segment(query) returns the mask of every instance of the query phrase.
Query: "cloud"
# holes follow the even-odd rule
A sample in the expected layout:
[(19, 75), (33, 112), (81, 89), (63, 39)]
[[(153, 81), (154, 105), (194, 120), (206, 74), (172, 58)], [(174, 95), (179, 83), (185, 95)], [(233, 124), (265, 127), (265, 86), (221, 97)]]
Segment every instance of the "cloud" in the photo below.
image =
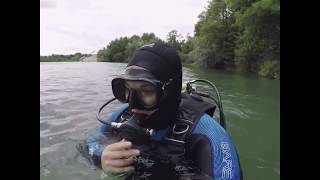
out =
[(48, 0), (40, 0), (40, 8), (56, 8), (57, 6), (57, 2), (55, 2), (51, 0), (52, 1)]
[[(92, 50), (97, 50), (97, 47), (101, 48), (101, 47), (105, 46), (105, 42), (106, 38), (101, 36), (101, 35), (94, 32), (87, 31), (82, 29), (83, 30), (74, 31), (71, 29), (66, 28), (62, 27), (52, 26), (47, 26), (42, 29), (42, 31), (44, 31), (48, 34), (50, 34), (50, 36), (43, 36), (40, 40), (40, 47), (44, 49), (48, 49), (49, 48), (53, 51), (55, 51), (51, 53), (65, 54), (68, 53), (66, 54), (77, 52), (81, 52), (86, 53), (94, 51)], [(42, 53), (48, 54), (43, 51)]]
[[(204, 9), (205, 4), (207, 4), (207, 0), (164, 0), (160, 1), (156, 0), (93, 0), (40, 0), (40, 52), (44, 54), (59, 53), (69, 54), (78, 51), (86, 53), (89, 51), (98, 50), (106, 46), (110, 41), (123, 36), (141, 35), (146, 32), (153, 33), (162, 39), (166, 39), (167, 33), (174, 29), (178, 31), (182, 36), (186, 37), (187, 33), (193, 34), (194, 29), (194, 25), (198, 20), (198, 16)], [(41, 8), (51, 8), (50, 10)]]

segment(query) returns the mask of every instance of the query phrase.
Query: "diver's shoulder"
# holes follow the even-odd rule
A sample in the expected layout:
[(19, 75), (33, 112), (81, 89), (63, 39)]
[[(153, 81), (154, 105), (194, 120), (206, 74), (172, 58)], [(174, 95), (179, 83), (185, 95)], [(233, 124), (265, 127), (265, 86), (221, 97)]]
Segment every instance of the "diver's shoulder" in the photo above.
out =
[(223, 134), (227, 134), (227, 133), (223, 127), (218, 123), (214, 117), (212, 117), (206, 113), (204, 113), (199, 119), (194, 126), (193, 131), (193, 133), (209, 134), (216, 133)]

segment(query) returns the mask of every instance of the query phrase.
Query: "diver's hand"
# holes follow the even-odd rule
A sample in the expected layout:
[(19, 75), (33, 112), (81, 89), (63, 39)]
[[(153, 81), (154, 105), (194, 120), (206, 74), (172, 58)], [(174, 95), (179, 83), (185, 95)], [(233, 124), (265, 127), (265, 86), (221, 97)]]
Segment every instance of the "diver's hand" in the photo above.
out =
[(101, 158), (101, 165), (104, 172), (109, 173), (115, 174), (126, 173), (130, 173), (134, 171), (134, 167), (133, 165), (134, 161), (133, 157), (138, 156), (141, 152), (137, 149), (133, 149), (132, 147), (132, 143), (123, 139), (122, 141), (115, 143), (109, 145), (103, 150)]

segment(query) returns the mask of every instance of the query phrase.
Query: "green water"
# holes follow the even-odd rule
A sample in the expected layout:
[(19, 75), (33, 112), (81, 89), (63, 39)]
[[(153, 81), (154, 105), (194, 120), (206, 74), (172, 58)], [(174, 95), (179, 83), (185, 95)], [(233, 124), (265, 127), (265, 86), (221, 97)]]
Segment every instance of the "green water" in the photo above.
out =
[(218, 71), (198, 69), (192, 69), (192, 71), (196, 77), (210, 80), (218, 87), (221, 92), (224, 109), (227, 121), (227, 129), (237, 147), (241, 162), (245, 179), (254, 180), (267, 180), (280, 179), (280, 82), (281, 81), (255, 77), (255, 76), (236, 73), (230, 73)]
[[(81, 62), (63, 62), (59, 63), (40, 63), (40, 180), (55, 180), (59, 179), (74, 180), (101, 180), (101, 172), (90, 165), (79, 153), (76, 148), (77, 143), (87, 138), (89, 132), (101, 125), (95, 118), (98, 108), (108, 99), (113, 98), (110, 81), (125, 68), (126, 64), (121, 63)], [(183, 81), (199, 78), (210, 80), (217, 86), (221, 93), (227, 124), (227, 129), (237, 147), (245, 179), (250, 180), (276, 180), (280, 178), (280, 81), (260, 78), (254, 76), (200, 69), (183, 68)], [(113, 113), (121, 104), (116, 104), (107, 109), (107, 113)]]

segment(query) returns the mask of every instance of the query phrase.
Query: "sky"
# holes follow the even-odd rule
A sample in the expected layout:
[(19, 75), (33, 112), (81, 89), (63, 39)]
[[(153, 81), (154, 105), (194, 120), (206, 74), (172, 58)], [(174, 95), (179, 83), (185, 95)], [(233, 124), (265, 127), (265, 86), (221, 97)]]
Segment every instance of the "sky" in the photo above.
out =
[(144, 33), (154, 33), (158, 37), (165, 40), (168, 33), (172, 30), (177, 30), (184, 38), (188, 34), (193, 36), (194, 32), (194, 25), (197, 23), (199, 14), (204, 11), (208, 3), (208, 0), (40, 0), (40, 55), (63, 54), (73, 54), (77, 52), (86, 53), (97, 53), (98, 50), (106, 46), (112, 40), (125, 36), (129, 37), (136, 34), (140, 36)]

